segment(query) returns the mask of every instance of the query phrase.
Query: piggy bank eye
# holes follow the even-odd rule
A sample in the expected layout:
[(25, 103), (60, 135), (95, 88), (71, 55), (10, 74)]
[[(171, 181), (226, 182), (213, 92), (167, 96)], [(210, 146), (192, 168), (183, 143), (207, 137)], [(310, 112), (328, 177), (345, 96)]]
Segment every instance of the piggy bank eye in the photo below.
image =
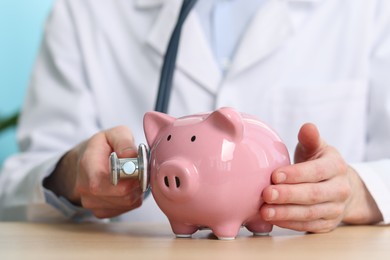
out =
[(168, 141), (172, 140), (171, 139), (171, 135), (168, 135), (167, 140)]
[(194, 142), (196, 140), (196, 136), (192, 136), (191, 138), (191, 142)]

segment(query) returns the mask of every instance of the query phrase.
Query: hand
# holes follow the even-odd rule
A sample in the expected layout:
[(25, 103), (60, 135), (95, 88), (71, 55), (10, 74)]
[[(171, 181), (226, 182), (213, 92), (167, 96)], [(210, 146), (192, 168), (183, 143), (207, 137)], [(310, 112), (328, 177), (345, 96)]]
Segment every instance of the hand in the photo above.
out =
[(272, 185), (264, 189), (263, 198), (265, 202), (260, 211), (263, 218), (273, 224), (281, 227), (295, 230), (319, 233), (331, 231), (342, 222), (353, 224), (366, 224), (379, 222), (382, 217), (373, 199), (357, 174), (343, 159), (335, 148), (326, 144), (320, 137), (318, 130), (313, 124), (304, 124), (298, 135), (299, 142), (296, 148), (294, 160), (295, 164), (277, 169), (272, 174)]
[(99, 218), (105, 218), (114, 217), (138, 207), (142, 204), (143, 195), (138, 180), (121, 180), (116, 187), (110, 183), (108, 159), (111, 152), (115, 151), (119, 157), (136, 157), (137, 151), (132, 134), (127, 127), (121, 126), (104, 131), (97, 134), (65, 154), (56, 167), (54, 171), (44, 182), (44, 186), (51, 190), (59, 196), (63, 196), (76, 205), (80, 205), (86, 209), (90, 209), (95, 216)]

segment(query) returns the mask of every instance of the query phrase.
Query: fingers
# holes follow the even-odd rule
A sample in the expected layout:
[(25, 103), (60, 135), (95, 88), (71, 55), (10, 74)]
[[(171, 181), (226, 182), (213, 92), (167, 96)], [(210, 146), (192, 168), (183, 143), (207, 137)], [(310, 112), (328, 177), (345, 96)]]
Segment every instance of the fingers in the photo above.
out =
[(83, 207), (91, 210), (94, 215), (99, 218), (107, 218), (114, 217), (139, 207), (142, 205), (143, 198), (143, 194), (140, 188), (138, 187), (131, 192), (131, 193), (124, 196), (118, 197), (107, 197), (93, 196), (87, 195), (82, 197), (82, 201), (81, 202)]
[(296, 185), (272, 185), (268, 187), (263, 190), (263, 198), (266, 203), (271, 204), (289, 204), (310, 205), (334, 201), (343, 201), (347, 199), (350, 193), (350, 186), (345, 185), (343, 178), (336, 178), (325, 182), (315, 183), (316, 184), (307, 183)]
[(295, 153), (295, 164), (280, 168), (272, 174), (271, 180), (275, 184), (281, 184), (314, 183), (323, 181), (331, 178), (338, 174), (341, 171), (345, 172), (345, 163), (337, 151), (332, 147), (327, 145), (320, 137), (319, 131), (315, 125), (310, 123), (307, 123), (302, 126), (299, 132), (298, 137), (299, 142), (298, 142)]
[(311, 123), (305, 123), (301, 128), (298, 134), (298, 144), (297, 144), (294, 158), (294, 162), (297, 163), (307, 160), (317, 155), (326, 144), (320, 137), (319, 131), (315, 125)]
[(87, 196), (83, 197), (82, 202), (83, 207), (89, 209), (93, 211), (104, 210), (121, 210), (128, 211), (138, 206), (142, 201), (142, 195), (140, 194), (138, 195), (133, 195), (120, 198), (114, 197), (110, 198), (106, 197), (99, 197)]
[(264, 204), (260, 210), (260, 214), (264, 220), (274, 225), (299, 231), (315, 232), (316, 233), (332, 231), (341, 222), (344, 210), (346, 205), (342, 202), (337, 203), (333, 202), (329, 202), (327, 203), (309, 205), (272, 205)]
[(78, 171), (76, 183), (76, 189), (81, 198), (81, 205), (85, 208), (92, 210), (95, 216), (100, 217), (111, 217), (125, 212), (139, 206), (142, 202), (143, 194), (140, 188), (139, 182), (135, 179), (121, 180), (117, 186), (113, 186), (110, 181), (109, 162), (109, 157), (112, 151), (116, 151), (119, 157), (136, 157), (137, 151), (134, 142), (133, 136), (129, 128), (121, 126), (98, 133), (88, 140), (81, 150), (78, 162)]
[[(82, 156), (81, 160), (84, 160), (86, 166), (89, 163), (90, 164), (92, 168), (100, 163), (108, 168), (108, 159), (111, 152), (115, 151), (118, 155), (118, 157), (135, 157), (137, 154), (137, 149), (135, 145), (133, 136), (129, 128), (124, 126), (119, 126), (114, 128), (107, 130), (103, 132), (99, 132), (89, 139), (83, 151), (81, 151)], [(88, 162), (90, 162), (92, 158), (95, 159), (94, 164)]]
[(105, 131), (105, 136), (110, 147), (117, 153), (119, 157), (133, 157), (137, 155), (137, 149), (135, 145), (133, 136), (129, 128), (124, 126), (120, 126), (111, 129), (107, 131)]
[(120, 197), (118, 198), (129, 196), (127, 195), (132, 194), (136, 191), (142, 192), (138, 179), (126, 179), (119, 182), (117, 186), (112, 185), (109, 180), (103, 179), (95, 178), (87, 183), (81, 184), (78, 185), (78, 192), (83, 196), (106, 197)]
[[(278, 204), (264, 204), (260, 210), (260, 213), (263, 219), (275, 225), (285, 228), (287, 228), (299, 231), (305, 231), (318, 233), (331, 231), (333, 229), (341, 222), (345, 206), (344, 200), (340, 198), (336, 195), (332, 196), (322, 195), (318, 195), (316, 200), (309, 198), (307, 202), (302, 198), (297, 197), (292, 199), (282, 198), (280, 200), (276, 200)], [(327, 202), (320, 202), (326, 197)], [(346, 197), (346, 193), (339, 197)], [(287, 203), (282, 203), (283, 199)], [(300, 192), (300, 194), (304, 194), (304, 192)], [(298, 203), (290, 203), (294, 201)], [(313, 203), (309, 203), (310, 200)]]
[(326, 144), (321, 138), (317, 128), (312, 124), (304, 124), (299, 132), (298, 137), (299, 141), (295, 153), (295, 164), (286, 166), (275, 170), (271, 176), (272, 185), (264, 189), (262, 195), (264, 203), (260, 211), (263, 218), (273, 224), (282, 227), (301, 231), (320, 232), (325, 232), (334, 229), (341, 221), (346, 210), (346, 206), (350, 200), (352, 189), (348, 176), (348, 166), (337, 150), (333, 147)]
[(315, 183), (323, 181), (332, 178), (337, 175), (341, 172), (346, 172), (347, 166), (341, 156), (337, 153), (333, 147), (327, 146), (322, 152), (321, 157), (310, 161), (304, 162), (282, 167), (273, 172), (271, 177), (272, 183), (277, 184), (287, 184), (310, 183)]
[[(285, 228), (301, 231), (313, 232), (318, 233), (331, 231), (340, 223), (345, 209), (345, 204), (343, 198), (348, 197), (348, 190), (338, 195), (340, 189), (335, 189), (334, 194), (328, 192), (332, 184), (323, 185), (319, 183), (317, 188), (312, 188), (313, 184), (303, 185), (285, 185), (285, 187), (278, 187), (281, 195), (273, 195), (273, 204), (264, 203), (259, 212), (263, 219), (274, 225)], [(274, 191), (270, 187), (265, 193)], [(317, 194), (312, 196), (309, 194)], [(299, 194), (303, 195), (300, 198)], [(315, 191), (317, 189), (320, 191)], [(269, 194), (264, 196), (269, 196)], [(293, 196), (288, 196), (288, 194)]]
[(338, 226), (339, 222), (333, 219), (316, 219), (318, 220), (308, 221), (280, 221), (270, 222), (274, 225), (276, 225), (282, 228), (284, 228), (298, 231), (314, 233), (322, 233), (329, 232), (333, 230)]
[(318, 233), (332, 231), (340, 222), (342, 213), (344, 209), (344, 205), (341, 203), (337, 204), (329, 203), (307, 206), (292, 205), (278, 208), (279, 209), (269, 208), (266, 204), (261, 210), (261, 214), (264, 219), (272, 224), (285, 228), (301, 231), (313, 232)]
[(277, 206), (265, 205), (262, 210), (262, 213), (265, 220), (270, 221), (287, 221), (293, 219), (296, 221), (312, 221), (320, 219), (324, 219), (327, 220), (337, 218), (342, 212), (344, 208), (342, 203), (321, 203), (323, 204), (305, 205), (297, 205)]
[(302, 148), (309, 152), (310, 151), (316, 151), (321, 145), (321, 141), (319, 132), (317, 128), (314, 124), (310, 123), (305, 123), (301, 128), (298, 134), (298, 140), (299, 142), (302, 146)]
[(112, 151), (116, 151), (119, 157), (136, 157), (137, 153), (132, 134), (129, 128), (121, 126), (119, 126), (97, 134), (90, 139), (80, 157), (78, 167), (80, 172), (78, 181), (80, 192), (90, 191), (92, 194), (97, 195), (108, 196), (118, 194), (125, 193), (127, 188), (121, 181), (118, 186), (113, 186), (110, 182), (109, 157)]
[[(85, 208), (91, 210), (96, 217), (101, 218), (113, 217), (141, 206), (143, 199), (143, 193), (137, 180), (125, 180), (113, 188), (113, 192), (108, 191), (94, 190), (87, 190), (82, 193), (81, 201), (81, 205)], [(118, 190), (114, 189), (118, 187)]]
[[(329, 231), (337, 226), (342, 219), (346, 204), (351, 194), (351, 186), (346, 173), (339, 170), (344, 168), (344, 164), (342, 160), (329, 158), (339, 158), (330, 154), (315, 160), (290, 166), (283, 169), (281, 178), (278, 170), (272, 178), (276, 185), (271, 185), (265, 188), (262, 195), (265, 203), (261, 210), (261, 213), (264, 219), (278, 226), (302, 231), (319, 232)], [(283, 179), (280, 183), (276, 183)]]

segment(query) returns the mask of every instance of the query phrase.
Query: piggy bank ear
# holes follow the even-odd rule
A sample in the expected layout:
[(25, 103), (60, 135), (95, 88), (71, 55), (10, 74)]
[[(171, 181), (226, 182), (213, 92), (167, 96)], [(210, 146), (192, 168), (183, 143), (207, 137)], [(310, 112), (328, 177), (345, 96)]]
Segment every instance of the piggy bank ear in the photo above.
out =
[(152, 111), (154, 112), (147, 112), (144, 116), (143, 125), (145, 134), (149, 147), (152, 147), (152, 145), (161, 129), (171, 124), (176, 120), (176, 119), (166, 114), (158, 112)]
[(217, 110), (213, 112), (208, 116), (206, 120), (214, 126), (218, 130), (224, 133), (224, 136), (228, 136), (233, 141), (238, 141), (242, 139), (243, 135), (244, 128), (242, 120), (241, 114), (232, 108), (225, 107)]

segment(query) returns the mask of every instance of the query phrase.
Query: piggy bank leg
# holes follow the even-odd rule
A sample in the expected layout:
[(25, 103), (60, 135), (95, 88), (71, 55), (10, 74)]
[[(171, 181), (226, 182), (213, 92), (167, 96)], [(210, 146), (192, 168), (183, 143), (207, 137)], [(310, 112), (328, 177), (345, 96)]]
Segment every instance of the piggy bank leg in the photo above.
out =
[(269, 235), (273, 228), (273, 225), (261, 219), (255, 219), (257, 220), (253, 220), (245, 224), (246, 228), (256, 236), (264, 236)]
[(190, 225), (177, 222), (173, 221), (170, 221), (170, 224), (173, 232), (176, 236), (178, 238), (187, 238), (191, 237), (193, 233), (194, 233), (199, 229), (198, 226)]
[(211, 227), (212, 230), (215, 236), (220, 240), (234, 240), (238, 233), (241, 227), (241, 223), (226, 223), (224, 224), (220, 223), (216, 226)]

